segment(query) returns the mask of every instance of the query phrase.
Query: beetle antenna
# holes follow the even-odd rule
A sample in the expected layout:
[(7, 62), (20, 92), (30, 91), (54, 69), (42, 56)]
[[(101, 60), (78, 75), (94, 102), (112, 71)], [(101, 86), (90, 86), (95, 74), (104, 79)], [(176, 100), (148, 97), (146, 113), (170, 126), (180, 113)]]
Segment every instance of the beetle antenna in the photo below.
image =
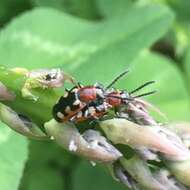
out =
[(149, 85), (155, 83), (155, 81), (149, 81), (145, 83), (133, 90), (134, 91), (129, 92), (129, 94), (132, 94), (136, 92)]
[(107, 96), (105, 97), (107, 97), (119, 99), (123, 100), (127, 100), (131, 101), (135, 98), (132, 97), (130, 98), (126, 98), (125, 96), (125, 98), (117, 96), (109, 95)]
[(109, 85), (105, 88), (106, 90), (113, 86), (117, 81), (129, 72), (129, 70), (127, 70), (125, 71), (120, 74), (115, 78), (113, 79)]
[(146, 96), (151, 95), (157, 92), (155, 89), (154, 91), (153, 91), (146, 93), (141, 94), (133, 97), (133, 98), (137, 98)]
[(133, 97), (131, 95), (131, 98), (129, 98), (125, 97), (125, 98), (117, 96), (109, 95), (105, 96), (108, 97), (124, 100), (128, 100), (131, 101), (135, 99), (136, 98), (142, 97), (146, 96), (151, 95), (157, 92), (155, 89), (154, 91), (152, 91), (138, 95)]

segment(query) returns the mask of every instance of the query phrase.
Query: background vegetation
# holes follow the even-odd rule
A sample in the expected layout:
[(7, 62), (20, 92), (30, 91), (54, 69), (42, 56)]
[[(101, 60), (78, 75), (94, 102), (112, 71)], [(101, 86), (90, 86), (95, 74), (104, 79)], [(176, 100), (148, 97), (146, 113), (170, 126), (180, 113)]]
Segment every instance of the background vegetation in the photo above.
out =
[[(9, 67), (22, 67), (33, 69), (51, 67), (59, 67), (71, 74), (78, 80), (85, 84), (91, 84), (97, 81), (107, 84), (115, 76), (126, 68), (132, 70), (127, 78), (118, 83), (118, 88), (129, 90), (149, 80), (154, 80), (158, 83), (153, 87), (159, 91), (156, 95), (148, 98), (166, 114), (170, 121), (189, 120), (190, 49), (189, 45), (190, 35), (190, 0), (184, 0), (62, 0), (0, 0), (0, 64)], [(42, 189), (51, 190), (81, 190), (110, 189), (119, 190), (127, 188), (114, 181), (101, 166), (92, 167), (89, 163), (68, 153), (53, 143), (45, 142), (30, 141), (12, 131), (1, 122), (0, 133), (0, 189), (5, 190), (38, 190)]]

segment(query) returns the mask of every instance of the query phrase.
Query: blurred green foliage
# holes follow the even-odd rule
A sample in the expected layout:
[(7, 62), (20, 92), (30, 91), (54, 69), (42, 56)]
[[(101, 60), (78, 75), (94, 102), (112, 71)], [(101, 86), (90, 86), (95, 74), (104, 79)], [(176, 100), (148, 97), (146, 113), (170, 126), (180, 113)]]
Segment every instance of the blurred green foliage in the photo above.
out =
[[(30, 69), (48, 67), (60, 67), (73, 75), (84, 84), (90, 84), (97, 81), (106, 84), (120, 72), (129, 67), (131, 71), (127, 78), (118, 83), (118, 88), (130, 90), (148, 80), (154, 80), (158, 82), (152, 87), (159, 91), (156, 95), (148, 98), (168, 116), (169, 121), (180, 120), (189, 120), (190, 49), (189, 45), (190, 23), (189, 0), (183, 0), (62, 0), (1, 0), (0, 5), (0, 64), (10, 67), (25, 67)], [(66, 152), (59, 147), (49, 142), (40, 142), (30, 141), (27, 148), (27, 140), (11, 131), (1, 123), (0, 134), (0, 185), (2, 190), (36, 190), (41, 189), (54, 190), (62, 190), (109, 189), (127, 189), (116, 182), (99, 166), (93, 168), (89, 164)]]
[(0, 170), (1, 168), (0, 175), (0, 182), (2, 189), (9, 190), (13, 189), (18, 189), (19, 184), (22, 177), (22, 174), (24, 170), (24, 166), (26, 162), (27, 158), (28, 150), (27, 151), (28, 145), (27, 147), (28, 143), (27, 140), (23, 138), (19, 135), (14, 132), (2, 123), (0, 123), (1, 126), (0, 131), (0, 149), (1, 153), (0, 160)]

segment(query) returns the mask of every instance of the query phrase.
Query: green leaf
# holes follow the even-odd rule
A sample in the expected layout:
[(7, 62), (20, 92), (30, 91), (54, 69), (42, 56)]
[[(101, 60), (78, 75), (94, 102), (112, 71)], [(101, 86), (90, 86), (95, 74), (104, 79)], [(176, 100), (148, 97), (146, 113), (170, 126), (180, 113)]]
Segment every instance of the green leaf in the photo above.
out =
[[(190, 105), (188, 93), (185, 84), (184, 80), (183, 75), (172, 60), (166, 58), (160, 55), (148, 52), (144, 52), (136, 61), (131, 64), (132, 71), (128, 78), (126, 82), (128, 81), (130, 88), (131, 89), (140, 84), (147, 81), (153, 80), (157, 83), (146, 89), (143, 91), (150, 91), (155, 89), (159, 91), (155, 94), (147, 98), (153, 103), (167, 116), (169, 120), (189, 120), (190, 107), (188, 106)], [(135, 76), (138, 76), (134, 79), (134, 78)]]
[[(47, 164), (52, 161), (54, 161), (61, 166), (65, 168), (73, 168), (71, 167), (77, 163), (77, 157), (71, 154), (53, 142), (51, 140), (50, 142), (44, 141), (31, 141), (30, 144), (30, 151), (28, 165), (33, 168), (38, 168), (43, 165)], [(75, 164), (73, 164), (74, 162)]]
[(17, 134), (10, 129), (6, 126), (4, 124), (0, 123), (0, 152), (1, 150), (0, 159), (0, 189), (5, 190), (17, 190), (18, 187), (20, 182), (27, 157), (27, 152), (28, 154), (27, 147), (27, 140), (23, 137)]
[(48, 190), (64, 190), (64, 182), (61, 175), (61, 172), (49, 166), (41, 166), (41, 167), (34, 169), (29, 170), (27, 174), (27, 178), (25, 178), (25, 186), (21, 186), (21, 190), (39, 190), (43, 189)]
[[(76, 18), (52, 9), (39, 8), (22, 15), (13, 21), (0, 35), (0, 49), (1, 53), (0, 60), (0, 64), (5, 64), (10, 67), (25, 67), (29, 68), (52, 67), (60, 66), (64, 67), (69, 65), (73, 68), (77, 67), (82, 63), (92, 60), (94, 54), (102, 54), (116, 44), (117, 44), (119, 48), (124, 48), (124, 50), (118, 49), (117, 52), (112, 52), (113, 56), (118, 53), (119, 50), (123, 51), (125, 50), (129, 57), (127, 61), (131, 61), (144, 48), (148, 47), (166, 33), (173, 19), (173, 15), (166, 7), (160, 6), (147, 6), (145, 7), (135, 7), (128, 12), (128, 14), (113, 19), (108, 21), (103, 21), (98, 23), (88, 22), (84, 20)], [(141, 21), (143, 16), (143, 23)], [(122, 45), (119, 44), (123, 41)]]
[(60, 0), (30, 0), (33, 6), (45, 7), (49, 7), (54, 8), (59, 10), (63, 10), (64, 11), (66, 7), (65, 6), (66, 3), (64, 1)]
[(96, 5), (94, 1), (84, 0), (71, 0), (67, 1), (59, 0), (31, 0), (31, 1), (34, 6), (41, 7), (49, 7), (57, 9), (71, 14), (77, 16), (88, 19), (90, 19), (94, 20), (99, 19), (100, 15), (99, 17), (98, 11), (96, 7)]
[(190, 5), (190, 1), (186, 0), (174, 0), (176, 1), (170, 0), (166, 0), (167, 4), (175, 11), (177, 15), (177, 19), (179, 19), (179, 21), (184, 22), (189, 22), (190, 13), (189, 10)]
[(33, 190), (33, 189), (37, 190), (42, 188), (48, 190), (55, 190), (53, 189), (59, 190), (66, 189), (65, 184), (69, 183), (68, 178), (70, 181), (69, 176), (72, 171), (77, 163), (79, 158), (71, 154), (65, 150), (60, 147), (52, 141), (48, 142), (49, 141), (38, 141), (32, 140), (31, 142), (30, 140), (29, 152), (29, 156), (23, 177), (21, 183), (20, 187), (22, 187), (18, 190)]
[(97, 20), (100, 19), (100, 16), (97, 9), (95, 0), (90, 0), (92, 1), (86, 0), (69, 0), (71, 1), (67, 2), (67, 11), (72, 14), (80, 17), (93, 20)]
[(184, 72), (184, 77), (186, 81), (185, 80), (187, 87), (187, 88), (190, 94), (190, 46), (189, 46), (186, 51), (186, 53), (184, 61), (184, 66), (185, 70), (184, 68), (185, 74)]
[(126, 14), (129, 10), (128, 9), (134, 4), (133, 0), (116, 0), (118, 1), (112, 0), (96, 0), (97, 4), (98, 7), (102, 16), (107, 18), (111, 18), (115, 16), (122, 15)]
[[(116, 86), (119, 89), (125, 89), (129, 91), (146, 82), (152, 80), (156, 81), (156, 84), (146, 88), (137, 94), (153, 90), (158, 90), (158, 93), (147, 98), (152, 102), (171, 120), (189, 119), (189, 99), (188, 94), (186, 90), (184, 81), (182, 75), (178, 69), (172, 61), (159, 55), (151, 53), (147, 51), (142, 52), (133, 62), (127, 62), (129, 56), (121, 47), (118, 53), (118, 47), (116, 46), (110, 49), (105, 53), (100, 54), (96, 54), (91, 61), (91, 64), (84, 64), (78, 68), (76, 75), (86, 83), (84, 84), (92, 84), (97, 81), (98, 82), (104, 83), (104, 85), (108, 84), (114, 77), (120, 73), (125, 69), (129, 69), (130, 71), (126, 78), (118, 82)], [(85, 70), (88, 71), (90, 72), (85, 72)], [(88, 81), (89, 83), (85, 82)]]
[(74, 171), (73, 174), (73, 190), (90, 190), (88, 189), (95, 190), (99, 189), (104, 190), (109, 190), (107, 189), (113, 190), (111, 189), (118, 190), (127, 190), (127, 187), (126, 187), (115, 181), (113, 179), (108, 172), (105, 171), (105, 167), (104, 169), (103, 167), (98, 165), (94, 167), (89, 163), (82, 161)]
[(0, 3), (0, 27), (1, 27), (12, 18), (14, 17), (20, 13), (27, 10), (31, 8), (29, 1), (30, 0), (13, 0), (15, 1), (9, 0), (1, 0)]

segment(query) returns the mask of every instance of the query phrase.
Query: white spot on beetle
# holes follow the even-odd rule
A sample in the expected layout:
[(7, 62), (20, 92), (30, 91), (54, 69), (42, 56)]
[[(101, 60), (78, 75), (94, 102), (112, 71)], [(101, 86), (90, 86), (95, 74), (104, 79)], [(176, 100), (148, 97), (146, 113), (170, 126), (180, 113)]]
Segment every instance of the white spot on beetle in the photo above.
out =
[(58, 118), (63, 119), (64, 117), (64, 115), (60, 112), (58, 112), (57, 115)]
[(102, 105), (100, 105), (95, 108), (99, 111), (103, 111), (104, 110), (104, 106)]
[(79, 89), (75, 88), (70, 92), (72, 92), (76, 93), (78, 90)]
[(121, 94), (121, 98), (127, 98), (126, 94), (122, 93), (124, 94)]
[(62, 97), (67, 98), (68, 96), (68, 92), (65, 92), (64, 96)]
[(96, 111), (95, 112), (95, 108), (91, 106), (91, 107), (88, 108), (89, 113), (92, 115), (94, 115)]
[(70, 113), (71, 111), (71, 109), (68, 105), (65, 109), (65, 113)]
[(104, 98), (104, 94), (102, 90), (100, 89), (96, 89), (96, 91), (97, 95), (103, 98)]
[(72, 104), (76, 106), (80, 104), (80, 100), (77, 100)]
[(87, 109), (84, 114), (84, 118), (85, 116), (87, 118), (89, 114), (89, 111)]
[(80, 110), (77, 115), (77, 119), (78, 118), (82, 117), (82, 112)]

